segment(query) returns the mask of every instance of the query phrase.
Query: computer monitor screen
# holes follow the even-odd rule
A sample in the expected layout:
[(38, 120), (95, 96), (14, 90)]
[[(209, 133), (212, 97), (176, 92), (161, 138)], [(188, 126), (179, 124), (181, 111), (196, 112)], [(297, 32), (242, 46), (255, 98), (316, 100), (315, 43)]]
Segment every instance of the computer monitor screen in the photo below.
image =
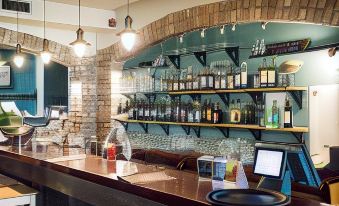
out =
[(256, 150), (254, 162), (254, 174), (255, 174), (267, 177), (281, 179), (285, 168), (286, 161), (285, 152), (284, 150), (257, 148)]

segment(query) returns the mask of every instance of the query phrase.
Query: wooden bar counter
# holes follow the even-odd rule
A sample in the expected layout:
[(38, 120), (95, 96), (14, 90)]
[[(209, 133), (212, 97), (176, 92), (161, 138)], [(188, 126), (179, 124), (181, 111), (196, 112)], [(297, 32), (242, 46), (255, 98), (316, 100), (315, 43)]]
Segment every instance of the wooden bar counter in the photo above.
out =
[[(211, 181), (200, 181), (196, 174), (189, 172), (161, 168), (154, 166), (135, 163), (129, 163), (136, 167), (139, 173), (145, 173), (159, 171), (164, 171), (168, 176), (176, 178), (171, 180), (152, 182), (144, 184), (131, 184), (117, 179), (117, 173), (124, 174), (123, 168), (118, 168), (125, 163), (119, 160), (117, 161), (108, 161), (99, 157), (89, 155), (81, 157), (82, 149), (67, 149), (67, 151), (57, 146), (45, 146), (30, 148), (23, 148), (20, 155), (16, 147), (0, 146), (0, 173), (25, 181), (53, 189), (74, 198), (93, 205), (146, 205), (150, 206), (154, 205), (197, 206), (210, 205), (205, 199), (207, 193), (212, 190), (212, 185)], [(292, 197), (291, 205), (316, 206), (320, 206), (321, 202), (296, 197)]]

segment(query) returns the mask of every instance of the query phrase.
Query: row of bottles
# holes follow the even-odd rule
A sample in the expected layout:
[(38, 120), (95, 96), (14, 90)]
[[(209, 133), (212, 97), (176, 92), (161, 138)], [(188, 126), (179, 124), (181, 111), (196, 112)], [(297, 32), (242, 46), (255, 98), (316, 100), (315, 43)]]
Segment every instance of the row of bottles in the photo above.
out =
[(199, 100), (190, 101), (186, 102), (180, 101), (180, 98), (176, 98), (172, 100), (168, 95), (167, 98), (163, 98), (159, 100), (151, 101), (147, 101), (143, 99), (127, 102), (123, 107), (121, 102), (119, 103), (118, 110), (118, 114), (124, 113), (128, 113), (128, 118), (136, 120), (158, 121), (171, 122), (185, 122), (208, 123), (220, 124), (220, 123), (243, 124), (258, 125), (262, 127), (273, 128), (280, 128), (281, 126), (280, 122), (283, 121), (283, 127), (286, 128), (291, 128), (293, 119), (292, 106), (288, 98), (286, 98), (283, 116), (283, 120), (280, 117), (280, 110), (277, 104), (277, 100), (273, 100), (272, 107), (266, 108), (264, 103), (261, 99), (257, 99), (257, 105), (252, 102), (241, 102), (240, 99), (232, 100), (227, 111), (222, 111), (219, 102), (215, 103), (207, 99), (201, 104)]

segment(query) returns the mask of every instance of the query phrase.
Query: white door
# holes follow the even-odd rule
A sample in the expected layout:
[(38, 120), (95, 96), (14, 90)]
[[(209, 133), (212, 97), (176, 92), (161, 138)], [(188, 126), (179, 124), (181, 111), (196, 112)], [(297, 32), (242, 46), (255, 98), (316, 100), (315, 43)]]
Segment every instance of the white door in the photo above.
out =
[(311, 156), (319, 154), (313, 157), (314, 163), (320, 162), (329, 163), (329, 146), (339, 146), (339, 84), (335, 84), (331, 85), (309, 86), (309, 117), (310, 125), (309, 123), (310, 137), (310, 152)]

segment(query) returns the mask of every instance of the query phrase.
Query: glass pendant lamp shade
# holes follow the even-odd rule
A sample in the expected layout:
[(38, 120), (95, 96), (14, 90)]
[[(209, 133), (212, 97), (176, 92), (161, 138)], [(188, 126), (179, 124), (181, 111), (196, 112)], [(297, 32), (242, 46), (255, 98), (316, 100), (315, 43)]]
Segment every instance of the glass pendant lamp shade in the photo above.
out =
[(19, 44), (17, 44), (16, 49), (16, 53), (14, 57), (14, 62), (17, 67), (20, 68), (23, 66), (24, 61), (24, 57), (22, 53), (21, 52), (21, 45)]
[(77, 39), (73, 42), (69, 44), (74, 47), (73, 48), (73, 49), (76, 55), (81, 58), (82, 57), (84, 56), (86, 49), (87, 46), (90, 46), (90, 44), (84, 40), (83, 39), (83, 35), (84, 31), (80, 28), (79, 28), (76, 33), (77, 33)]
[[(128, 14), (125, 19), (125, 29), (119, 33), (121, 40), (122, 44), (127, 51), (131, 51), (134, 46), (136, 41), (137, 31), (133, 29), (132, 28), (132, 24), (133, 20), (132, 19)], [(126, 13), (129, 13), (129, 1), (128, 4), (128, 12)]]
[(48, 49), (48, 45), (49, 43), (47, 39), (44, 39), (43, 42), (43, 51), (40, 53), (41, 57), (42, 60), (44, 64), (48, 64), (50, 62), (51, 58), (51, 54)]

